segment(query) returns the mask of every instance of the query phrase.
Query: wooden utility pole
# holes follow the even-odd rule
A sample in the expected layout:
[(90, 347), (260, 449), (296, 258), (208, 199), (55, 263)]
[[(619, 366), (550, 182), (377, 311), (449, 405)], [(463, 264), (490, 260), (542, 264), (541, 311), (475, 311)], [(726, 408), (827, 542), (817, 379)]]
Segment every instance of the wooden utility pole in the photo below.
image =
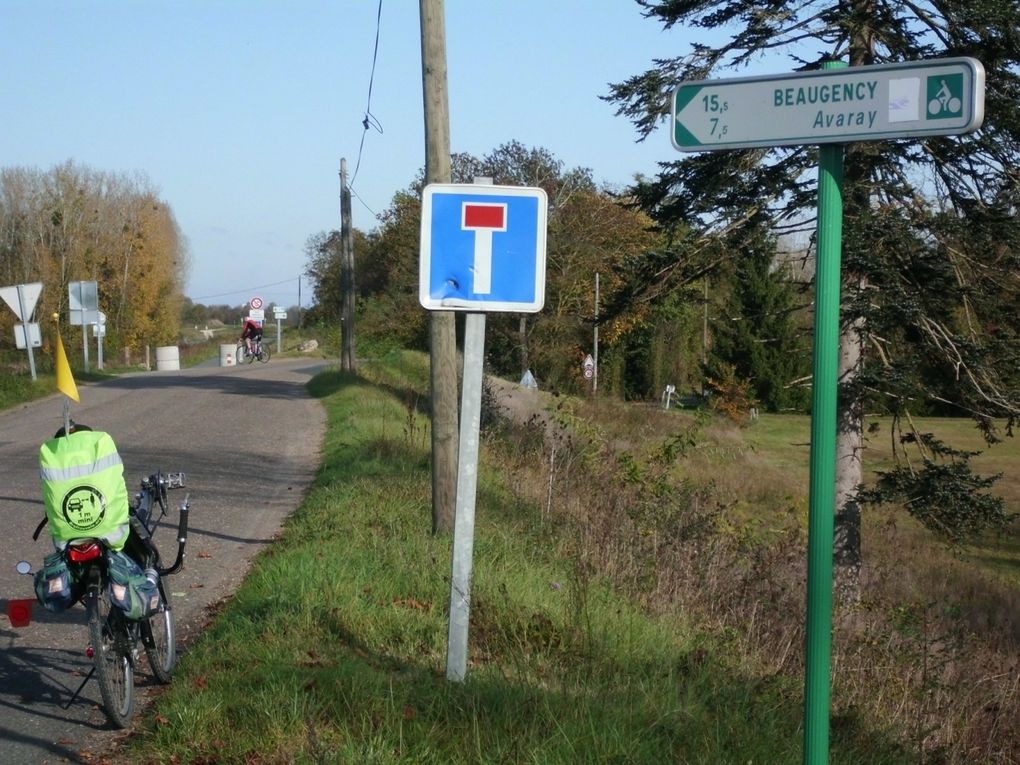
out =
[(341, 369), (352, 373), (355, 369), (355, 286), (351, 195), (347, 180), (347, 166), (346, 159), (341, 159), (340, 171), (341, 187), (341, 244), (342, 248), (341, 271), (342, 305), (342, 338)]
[[(452, 531), (456, 512), (457, 468), (459, 441), (456, 338), (454, 313), (449, 311), (430, 311), (430, 369), (432, 424), (432, 533), (448, 533)], [(450, 183), (452, 174), (451, 166), (444, 9), (444, 0), (420, 0), (420, 12), (426, 168), (425, 183)]]

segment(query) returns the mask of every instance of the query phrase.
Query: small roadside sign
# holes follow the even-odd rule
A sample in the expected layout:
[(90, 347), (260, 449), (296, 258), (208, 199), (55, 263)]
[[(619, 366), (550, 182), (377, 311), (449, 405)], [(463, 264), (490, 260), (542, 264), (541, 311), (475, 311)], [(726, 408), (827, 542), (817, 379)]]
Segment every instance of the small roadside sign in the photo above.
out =
[[(26, 324), (14, 324), (14, 331), (17, 349), (27, 349), (29, 345), (33, 348), (41, 347), (42, 343), (41, 340), (40, 325), (37, 323), (30, 323)], [(26, 333), (30, 343), (26, 345)]]
[(29, 321), (33, 313), (42, 289), (42, 283), (31, 283), (0, 288), (0, 296), (17, 316), (20, 321), (25, 322)]
[(39, 336), (39, 324), (29, 323), (42, 289), (42, 283), (29, 283), (0, 288), (0, 295), (15, 313), (21, 323), (15, 326), (16, 343), (18, 348), (27, 350), (31, 377), (34, 382), (37, 378), (34, 357), (33, 348), (42, 345)]
[(74, 326), (83, 326), (97, 322), (99, 317), (98, 286), (97, 281), (78, 281), (68, 283), (69, 313), (70, 324)]
[(258, 296), (253, 296), (249, 301), (249, 305), (251, 309), (256, 310), (263, 308), (263, 299)]
[(274, 311), (274, 319), (279, 320), (287, 320), (287, 311)]
[(253, 309), (249, 311), (248, 318), (260, 322), (264, 321), (265, 317), (265, 313), (264, 309)]
[(705, 151), (863, 141), (971, 133), (981, 126), (984, 115), (985, 72), (982, 64), (975, 58), (963, 57), (788, 73), (782, 75), (684, 82), (674, 90), (672, 144), (680, 151)]

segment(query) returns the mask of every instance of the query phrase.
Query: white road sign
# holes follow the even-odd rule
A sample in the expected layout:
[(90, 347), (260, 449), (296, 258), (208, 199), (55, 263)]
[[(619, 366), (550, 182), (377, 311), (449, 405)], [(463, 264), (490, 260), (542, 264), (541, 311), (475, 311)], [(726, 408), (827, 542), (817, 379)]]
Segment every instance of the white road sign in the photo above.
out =
[(79, 281), (69, 283), (68, 287), (69, 307), (69, 324), (74, 325), (87, 325), (98, 321), (99, 314), (98, 293), (97, 281)]
[(778, 146), (835, 143), (969, 133), (981, 126), (984, 114), (984, 67), (975, 58), (963, 57), (859, 67), (837, 68), (770, 76), (684, 82), (674, 91), (672, 143), (679, 151), (709, 151)]
[(42, 289), (42, 283), (30, 283), (0, 288), (0, 296), (22, 322), (28, 322), (33, 313)]

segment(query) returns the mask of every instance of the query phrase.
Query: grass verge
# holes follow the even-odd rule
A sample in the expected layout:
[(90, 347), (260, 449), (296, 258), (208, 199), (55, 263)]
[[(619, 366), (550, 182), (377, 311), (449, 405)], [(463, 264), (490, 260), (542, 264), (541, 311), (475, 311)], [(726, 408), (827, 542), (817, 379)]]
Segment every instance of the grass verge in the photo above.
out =
[[(444, 678), (451, 540), (430, 536), (428, 425), (417, 409), (425, 374), (402, 355), (398, 363), (378, 365), (369, 379), (332, 372), (318, 376), (310, 386), (329, 411), (322, 472), (307, 500), (292, 517), (279, 541), (257, 560), (249, 577), (199, 641), (184, 654), (177, 677), (122, 752), (124, 761), (162, 763), (754, 763), (799, 762), (802, 710), (799, 683), (781, 675), (753, 671), (719, 635), (701, 631), (677, 613), (653, 616), (624, 596), (602, 575), (584, 568), (557, 536), (564, 530), (511, 489), (501, 468), (483, 460), (479, 482), (468, 681), (452, 684)], [(905, 755), (882, 734), (857, 722), (834, 728), (832, 763), (903, 763)]]

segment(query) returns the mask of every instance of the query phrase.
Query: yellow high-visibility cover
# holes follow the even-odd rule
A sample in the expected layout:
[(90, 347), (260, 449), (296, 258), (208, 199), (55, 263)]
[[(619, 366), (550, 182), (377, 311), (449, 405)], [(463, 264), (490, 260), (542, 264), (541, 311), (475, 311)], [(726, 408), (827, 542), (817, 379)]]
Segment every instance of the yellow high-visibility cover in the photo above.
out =
[(40, 448), (40, 473), (43, 485), (44, 499), (51, 535), (60, 548), (70, 540), (95, 537), (104, 539), (115, 549), (122, 549), (127, 536), (129, 509), (129, 498), (123, 475), (123, 464), (112, 437), (107, 433), (99, 431), (78, 431), (46, 441)]

